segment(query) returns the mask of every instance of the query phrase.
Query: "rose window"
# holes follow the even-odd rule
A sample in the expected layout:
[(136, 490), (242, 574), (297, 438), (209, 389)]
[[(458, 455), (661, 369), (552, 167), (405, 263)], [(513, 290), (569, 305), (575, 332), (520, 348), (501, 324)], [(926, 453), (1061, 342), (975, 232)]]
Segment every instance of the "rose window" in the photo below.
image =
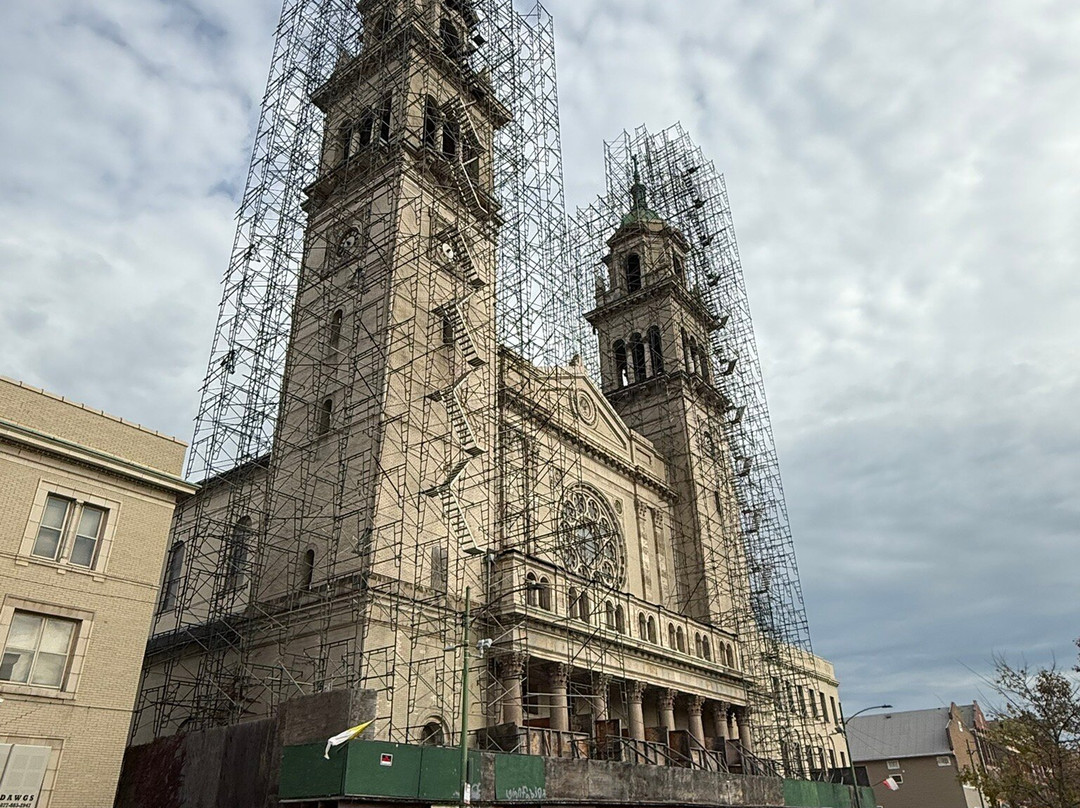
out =
[(622, 538), (614, 514), (601, 495), (592, 488), (580, 486), (571, 490), (564, 499), (560, 509), (560, 553), (563, 565), (570, 573), (603, 585), (620, 587), (625, 577), (625, 553)]

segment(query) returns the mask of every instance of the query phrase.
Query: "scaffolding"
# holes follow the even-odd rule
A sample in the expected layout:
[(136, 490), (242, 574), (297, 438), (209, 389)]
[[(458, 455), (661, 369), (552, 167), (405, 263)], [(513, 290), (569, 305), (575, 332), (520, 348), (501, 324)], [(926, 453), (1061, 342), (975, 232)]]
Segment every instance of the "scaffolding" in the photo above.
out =
[[(291, 696), (341, 688), (374, 690), (380, 699), (380, 735), (398, 742), (449, 738), (454, 721), (436, 716), (432, 706), (458, 704), (464, 635), (489, 640), (472, 660), (474, 722), (498, 726), (511, 672), (520, 665), (526, 714), (546, 700), (552, 671), (562, 671), (571, 703), (589, 704), (600, 681), (613, 683), (612, 705), (630, 702), (636, 644), (668, 626), (672, 651), (711, 631), (696, 656), (724, 664), (727, 684), (745, 682), (763, 752), (791, 774), (806, 770), (804, 753), (815, 744), (802, 694), (811, 649), (754, 339), (723, 178), (678, 127), (653, 135), (642, 129), (606, 147), (607, 194), (569, 222), (565, 213), (552, 19), (539, 5), (524, 14), (509, 0), (285, 0), (189, 457), (188, 476), (202, 481), (202, 491), (179, 508), (132, 733), (135, 740), (255, 718)], [(689, 283), (718, 324), (706, 361), (729, 407), (696, 420), (689, 462), (697, 476), (714, 478), (717, 499), (734, 482), (700, 558), (676, 550), (667, 569), (644, 571), (658, 582), (697, 574), (695, 586), (650, 603), (627, 594), (627, 564), (620, 536), (631, 530), (671, 535), (660, 514), (679, 498), (665, 475), (627, 468), (636, 488), (607, 506), (595, 494), (595, 387), (601, 359), (585, 314), (596, 304), (596, 269), (626, 207), (634, 157), (659, 211), (691, 241)], [(608, 569), (573, 543), (588, 510), (592, 547), (612, 547)], [(572, 640), (553, 650), (538, 639), (537, 620)], [(463, 594), (469, 587), (477, 604), (473, 625), (462, 628)], [(709, 436), (723, 435), (733, 467), (721, 468)], [(653, 442), (632, 435), (633, 450), (656, 454)]]
[[(690, 241), (685, 283), (718, 322), (707, 351), (713, 384), (725, 399), (724, 407), (695, 422), (694, 443), (706, 447), (712, 435), (726, 435), (731, 469), (716, 468), (716, 454), (705, 450), (696, 458), (705, 477), (734, 479), (735, 501), (718, 503), (717, 514), (735, 509), (739, 528), (725, 531), (720, 515), (703, 529), (721, 532), (723, 551), (709, 563), (712, 598), (730, 597), (729, 628), (740, 637), (750, 679), (749, 693), (759, 743), (793, 775), (828, 767), (804, 752), (820, 745), (816, 706), (808, 710), (802, 693), (811, 690), (812, 648), (752, 320), (724, 177), (679, 124), (653, 134), (643, 126), (605, 145), (606, 193), (574, 216), (575, 265), (597, 271), (608, 248), (606, 242), (626, 212), (628, 191), (637, 173), (648, 190), (650, 206)], [(601, 375), (596, 339), (578, 325), (585, 321), (579, 312), (566, 327), (578, 329), (580, 353), (593, 375)], [(581, 271), (576, 297), (583, 313), (595, 295), (596, 275)]]

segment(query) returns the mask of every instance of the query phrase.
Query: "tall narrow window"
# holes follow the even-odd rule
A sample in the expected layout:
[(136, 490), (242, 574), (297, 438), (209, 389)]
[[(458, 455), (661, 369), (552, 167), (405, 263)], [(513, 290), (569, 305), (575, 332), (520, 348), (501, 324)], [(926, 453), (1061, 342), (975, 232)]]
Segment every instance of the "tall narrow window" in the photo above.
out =
[(649, 639), (648, 638), (646, 617), (643, 613), (639, 613), (638, 622), (639, 637), (643, 640)]
[(648, 635), (649, 642), (656, 643), (657, 641), (657, 637), (656, 624), (654, 618), (650, 616), (647, 623)]
[(689, 336), (690, 369), (692, 373), (698, 373), (700, 369), (699, 364), (698, 346), (696, 340), (693, 336)]
[(332, 314), (327, 342), (329, 355), (332, 357), (339, 350), (343, 324), (343, 310), (339, 309)]
[(626, 387), (629, 383), (627, 352), (626, 344), (623, 340), (619, 340), (614, 343), (613, 348), (616, 376), (618, 387)]
[(175, 607), (179, 593), (183, 569), (185, 550), (185, 542), (177, 541), (170, 548), (167, 559), (165, 579), (162, 589), (162, 594), (160, 607), (161, 611), (169, 611)]
[(300, 579), (300, 587), (305, 590), (310, 590), (312, 586), (315, 566), (315, 549), (309, 548), (303, 555)]
[(454, 321), (450, 313), (445, 311), (442, 315), (442, 341), (444, 345), (452, 345), (456, 342), (456, 338), (454, 325)]
[(551, 611), (552, 607), (551, 598), (551, 586), (549, 578), (542, 576), (539, 581), (539, 607), (547, 611)]
[(443, 137), (442, 150), (445, 157), (453, 158), (457, 156), (458, 149), (460, 138), (460, 126), (457, 120), (450, 116), (447, 116), (443, 128)]
[(526, 576), (526, 605), (535, 607), (539, 605), (539, 583), (536, 575), (532, 572), (528, 572)]
[(356, 133), (356, 129), (352, 121), (346, 121), (341, 127), (339, 134), (339, 150), (342, 162), (348, 160), (353, 154)]
[(615, 630), (615, 615), (614, 604), (609, 601), (605, 602), (605, 623), (607, 628), (611, 630)]
[(635, 332), (630, 339), (631, 359), (632, 359), (634, 382), (640, 382), (645, 381), (647, 377), (647, 371), (645, 347), (640, 334)]
[(669, 624), (668, 629), (668, 643), (669, 647), (673, 649), (677, 647), (676, 634), (675, 628), (674, 624)]
[(391, 134), (392, 100), (392, 96), (388, 94), (382, 99), (379, 110), (379, 134), (380, 142), (384, 144), (389, 143)]
[(446, 549), (440, 545), (434, 545), (431, 550), (431, 589), (437, 592), (446, 592), (448, 579), (448, 557)]
[(71, 551), (69, 560), (71, 564), (89, 568), (93, 566), (105, 522), (105, 510), (83, 504)]
[(648, 343), (653, 375), (664, 373), (664, 362), (663, 357), (661, 335), (659, 327), (653, 326), (648, 331)]
[(708, 636), (702, 636), (702, 649), (703, 655), (705, 660), (711, 661), (711, 654), (710, 641)]
[(685, 265), (681, 256), (677, 254), (673, 254), (673, 264), (674, 274), (681, 280), (685, 281)]
[(625, 266), (626, 282), (626, 287), (628, 292), (636, 292), (642, 288), (642, 282), (641, 259), (638, 254), (632, 253), (627, 257)]
[(681, 337), (683, 352), (683, 364), (687, 373), (695, 373), (694, 358), (691, 348), (691, 342), (685, 330), (681, 328)]
[(568, 606), (567, 613), (572, 618), (577, 616), (578, 604), (578, 593), (576, 587), (569, 587), (567, 596)]
[(244, 516), (237, 521), (232, 530), (223, 549), (224, 575), (224, 587), (229, 590), (239, 588), (245, 583), (249, 541), (252, 527), (252, 519), (248, 516)]
[(615, 629), (620, 633), (626, 633), (626, 629), (625, 612), (623, 607), (621, 604), (616, 606), (615, 611)]
[(424, 110), (423, 143), (424, 147), (432, 149), (438, 148), (438, 143), (440, 120), (441, 116), (437, 102), (432, 97), (426, 97), (425, 101)]
[(327, 398), (321, 404), (319, 408), (317, 426), (317, 435), (322, 436), (328, 434), (331, 427), (333, 408), (333, 399)]
[(682, 627), (677, 627), (676, 637), (678, 650), (681, 652), (685, 652), (686, 648), (685, 641), (685, 636), (684, 631)]
[(440, 22), (440, 33), (443, 51), (449, 57), (456, 59), (461, 56), (462, 49), (461, 45), (462, 43), (461, 36), (456, 26), (449, 19), (445, 18)]
[(374, 115), (371, 110), (367, 110), (363, 114), (356, 125), (355, 144), (356, 150), (359, 151), (370, 146), (372, 142), (372, 135), (374, 124)]

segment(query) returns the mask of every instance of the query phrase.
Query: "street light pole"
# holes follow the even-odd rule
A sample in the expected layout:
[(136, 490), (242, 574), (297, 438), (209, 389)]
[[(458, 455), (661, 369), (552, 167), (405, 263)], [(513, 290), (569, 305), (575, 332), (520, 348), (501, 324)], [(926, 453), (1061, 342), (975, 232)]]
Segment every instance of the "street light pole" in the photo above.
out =
[(891, 709), (892, 705), (886, 704), (867, 707), (858, 711), (849, 718), (844, 718), (842, 700), (839, 704), (841, 726), (837, 728), (844, 736), (846, 744), (848, 748), (848, 759), (855, 801), (855, 808), (862, 808), (859, 787), (856, 777), (856, 773), (853, 756), (851, 753), (850, 740), (847, 733), (847, 725), (850, 720), (867, 711), (878, 709)]
[(469, 661), (469, 633), (471, 594), (471, 588), (466, 585), (463, 624), (463, 637), (462, 646), (463, 660), (461, 678), (461, 728), (460, 739), (461, 767), (460, 800), (459, 805), (463, 808), (471, 801), (467, 798), (468, 780), (468, 736), (469, 714), (468, 685)]

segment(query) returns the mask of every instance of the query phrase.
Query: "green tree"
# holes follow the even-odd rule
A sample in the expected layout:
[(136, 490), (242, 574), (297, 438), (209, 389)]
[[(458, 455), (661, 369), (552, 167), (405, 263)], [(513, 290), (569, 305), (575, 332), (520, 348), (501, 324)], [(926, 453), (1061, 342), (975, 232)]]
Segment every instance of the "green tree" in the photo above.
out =
[(982, 734), (984, 764), (965, 771), (962, 776), (965, 782), (979, 788), (993, 804), (1017, 808), (1080, 808), (1080, 690), (1075, 677), (1052, 666), (1047, 668), (1014, 667), (998, 659), (993, 687), (1004, 703), (994, 714), (989, 730)]

